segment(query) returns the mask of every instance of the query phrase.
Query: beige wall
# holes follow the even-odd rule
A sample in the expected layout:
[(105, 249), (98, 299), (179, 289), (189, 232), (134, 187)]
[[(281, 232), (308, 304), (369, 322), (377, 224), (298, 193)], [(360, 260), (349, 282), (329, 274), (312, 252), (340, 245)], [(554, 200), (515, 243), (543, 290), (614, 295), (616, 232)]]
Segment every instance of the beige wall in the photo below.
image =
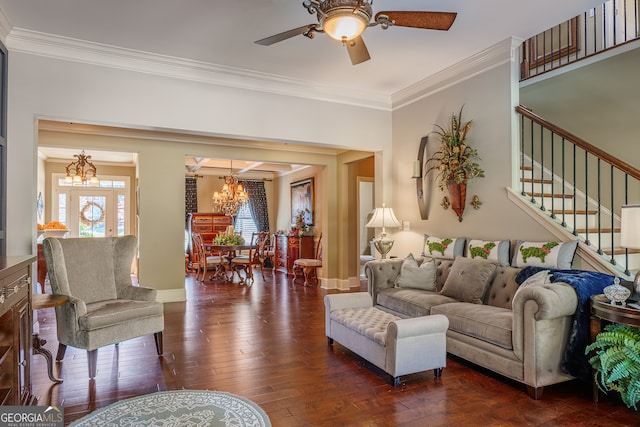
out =
[[(506, 189), (512, 182), (512, 160), (517, 148), (512, 146), (512, 135), (511, 120), (515, 103), (511, 75), (513, 68), (511, 63), (505, 63), (470, 77), (465, 77), (445, 88), (435, 90), (428, 96), (393, 113), (393, 199), (392, 206), (399, 220), (409, 220), (411, 227), (410, 231), (391, 230), (396, 243), (390, 254), (403, 257), (410, 252), (416, 255), (421, 253), (424, 234), (441, 237), (464, 237), (482, 239), (510, 239), (539, 240), (552, 239), (552, 235), (536, 222), (527, 216), (507, 198)], [(415, 180), (412, 176), (412, 162), (417, 158), (420, 139), (434, 130), (436, 124), (447, 126), (453, 113), (457, 113), (464, 104), (463, 119), (474, 121), (467, 141), (479, 152), (486, 177), (471, 181), (467, 188), (467, 202), (476, 194), (482, 203), (480, 210), (475, 210), (467, 203), (463, 221), (459, 222), (452, 210), (445, 210), (439, 205), (444, 195), (432, 181), (427, 183), (426, 196), (429, 207), (427, 220), (421, 220), (417, 203)], [(439, 145), (435, 137), (429, 136), (428, 149), (431, 154)]]
[[(324, 252), (327, 265), (322, 271), (321, 279), (324, 287), (345, 288), (349, 286), (348, 262), (340, 260), (349, 255), (345, 244), (330, 242), (347, 242), (338, 234), (349, 229), (349, 212), (338, 213), (342, 189), (350, 186), (343, 182), (349, 175), (337, 173), (349, 163), (358, 158), (371, 157), (371, 153), (352, 152), (345, 156), (264, 149), (230, 148), (211, 144), (191, 144), (180, 141), (155, 140), (109, 136), (84, 135), (64, 132), (41, 132), (41, 143), (50, 146), (58, 146), (118, 150), (139, 153), (140, 216), (139, 234), (140, 242), (140, 282), (167, 292), (175, 298), (184, 291), (182, 244), (184, 237), (184, 178), (185, 174), (184, 159), (186, 155), (202, 157), (219, 157), (223, 156), (250, 161), (263, 160), (313, 165), (305, 169), (276, 179), (269, 184), (274, 202), (273, 230), (289, 230), (291, 221), (290, 183), (313, 176), (315, 187), (315, 232), (325, 234), (325, 248), (332, 247)], [(203, 203), (220, 180), (210, 176), (201, 187)], [(171, 236), (172, 245), (167, 244), (167, 236)]]
[[(132, 67), (113, 63), (113, 59), (102, 55), (98, 61), (66, 60), (11, 50), (9, 65), (8, 116), (8, 182), (7, 197), (11, 202), (7, 209), (7, 252), (14, 255), (35, 253), (36, 200), (38, 185), (38, 120), (45, 119), (67, 124), (72, 128), (87, 123), (158, 132), (157, 137), (137, 138), (92, 134), (90, 146), (85, 135), (72, 132), (59, 136), (53, 145), (80, 149), (99, 148), (106, 150), (133, 152), (138, 154), (140, 224), (139, 228), (140, 280), (159, 290), (159, 298), (165, 301), (185, 299), (183, 250), (184, 234), (184, 159), (185, 155), (303, 164), (322, 167), (316, 190), (323, 194), (320, 216), (327, 247), (337, 247), (330, 253), (323, 286), (338, 287), (348, 282), (347, 270), (337, 258), (346, 256), (341, 244), (347, 239), (339, 235), (347, 229), (338, 213), (338, 201), (346, 187), (341, 181), (347, 176), (339, 169), (336, 154), (326, 154), (325, 145), (350, 150), (386, 150), (390, 143), (391, 117), (387, 110), (237, 87), (221, 84), (204, 70), (188, 79), (185, 73), (174, 75), (158, 63), (159, 71), (136, 72), (136, 59), (130, 58)], [(309, 111), (327, 123), (332, 126), (309, 126)], [(317, 152), (295, 152), (289, 144), (318, 148)], [(221, 144), (213, 144), (208, 138), (222, 138)], [(247, 148), (245, 141), (250, 141), (255, 148)]]

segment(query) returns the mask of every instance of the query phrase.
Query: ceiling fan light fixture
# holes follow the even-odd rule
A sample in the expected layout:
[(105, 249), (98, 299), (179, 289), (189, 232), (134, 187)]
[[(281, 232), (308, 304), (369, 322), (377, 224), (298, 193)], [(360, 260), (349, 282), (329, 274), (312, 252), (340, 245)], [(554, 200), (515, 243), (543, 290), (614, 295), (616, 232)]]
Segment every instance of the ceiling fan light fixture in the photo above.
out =
[(339, 41), (348, 41), (359, 37), (369, 24), (370, 17), (360, 10), (354, 14), (352, 8), (345, 9), (341, 8), (336, 10), (332, 10), (328, 12), (322, 23), (323, 30), (332, 38)]

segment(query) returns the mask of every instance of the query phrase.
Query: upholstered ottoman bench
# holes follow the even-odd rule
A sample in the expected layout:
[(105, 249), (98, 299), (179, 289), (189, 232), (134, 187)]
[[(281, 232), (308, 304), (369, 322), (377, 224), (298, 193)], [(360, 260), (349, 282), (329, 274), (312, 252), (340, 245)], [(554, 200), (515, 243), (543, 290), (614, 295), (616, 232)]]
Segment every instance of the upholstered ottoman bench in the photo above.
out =
[(400, 381), (400, 376), (432, 369), (436, 377), (441, 376), (442, 370), (446, 365), (446, 333), (449, 322), (445, 315), (434, 315), (404, 319), (374, 307), (369, 293), (365, 292), (326, 295), (324, 299), (326, 316), (326, 335), (330, 346), (335, 340), (393, 377), (393, 385), (397, 386)]

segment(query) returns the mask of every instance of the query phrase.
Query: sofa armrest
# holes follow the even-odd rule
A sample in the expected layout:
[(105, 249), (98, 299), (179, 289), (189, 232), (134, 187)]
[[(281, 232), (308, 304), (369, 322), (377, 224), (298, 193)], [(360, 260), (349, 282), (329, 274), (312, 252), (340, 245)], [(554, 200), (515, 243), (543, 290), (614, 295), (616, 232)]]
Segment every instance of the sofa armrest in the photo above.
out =
[(526, 302), (532, 300), (537, 304), (537, 309), (534, 314), (535, 320), (552, 319), (564, 316), (572, 316), (576, 311), (578, 302), (576, 292), (570, 285), (559, 282), (535, 286), (530, 286), (523, 289), (517, 293), (512, 303), (512, 307), (514, 314), (514, 318), (521, 317)]
[(564, 283), (557, 282), (548, 284), (527, 287), (519, 291), (512, 302), (513, 318), (513, 327), (512, 336), (514, 353), (523, 363), (523, 382), (529, 386), (536, 388), (570, 379), (570, 376), (562, 372), (561, 364), (571, 331), (574, 316), (578, 303), (578, 299), (573, 287)]
[(370, 261), (366, 263), (364, 269), (368, 284), (368, 291), (372, 298), (373, 304), (374, 306), (377, 302), (377, 294), (380, 290), (388, 288), (393, 288), (397, 278), (400, 273), (401, 267), (404, 260), (401, 258), (394, 258), (392, 259), (383, 259)]

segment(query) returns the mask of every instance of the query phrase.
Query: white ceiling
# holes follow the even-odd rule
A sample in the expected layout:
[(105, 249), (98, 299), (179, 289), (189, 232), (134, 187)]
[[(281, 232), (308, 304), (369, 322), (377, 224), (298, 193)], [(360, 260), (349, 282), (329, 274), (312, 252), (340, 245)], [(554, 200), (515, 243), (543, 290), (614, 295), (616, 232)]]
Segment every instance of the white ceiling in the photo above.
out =
[(388, 96), (511, 37), (527, 38), (598, 4), (599, 0), (487, 0), (483, 1), (443, 0), (376, 0), (373, 5), (374, 12), (386, 10), (446, 11), (459, 13), (449, 32), (396, 27), (384, 31), (379, 27), (369, 28), (362, 34), (373, 59), (352, 67), (344, 46), (323, 34), (317, 34), (313, 40), (300, 36), (267, 47), (255, 44), (256, 40), (297, 27), (316, 22), (316, 18), (308, 13), (298, 0), (0, 0), (0, 6), (11, 28), (61, 36), (144, 52), (191, 60), (224, 67), (227, 71), (275, 76), (300, 83), (305, 82), (332, 88)]
[[(598, 4), (599, 0), (539, 0), (535, 1), (507, 0), (465, 1), (461, 0), (376, 0), (373, 5), (374, 13), (385, 10), (445, 11), (458, 13), (456, 20), (448, 32), (397, 27), (383, 30), (379, 27), (369, 28), (362, 35), (373, 59), (353, 67), (344, 46), (323, 34), (317, 34), (313, 40), (300, 36), (269, 46), (256, 45), (254, 41), (291, 29), (316, 22), (315, 16), (307, 13), (300, 0), (6, 0), (0, 0), (0, 24), (23, 37), (45, 38), (52, 36), (69, 38), (78, 47), (77, 41), (96, 43), (115, 48), (127, 49), (129, 54), (162, 55), (211, 65), (231, 75), (264, 77), (268, 76), (284, 82), (329, 88), (328, 93), (348, 92), (373, 97), (390, 97), (395, 93), (467, 58), (511, 37), (527, 38)], [(277, 176), (303, 166), (293, 165), (272, 165), (252, 163), (237, 164), (236, 170), (269, 171)], [(90, 152), (96, 162), (120, 162), (134, 165), (136, 157), (132, 153)], [(202, 166), (193, 173), (225, 170), (215, 160), (186, 159), (186, 168), (198, 164)], [(60, 161), (71, 158), (77, 150), (41, 148), (41, 156)]]

